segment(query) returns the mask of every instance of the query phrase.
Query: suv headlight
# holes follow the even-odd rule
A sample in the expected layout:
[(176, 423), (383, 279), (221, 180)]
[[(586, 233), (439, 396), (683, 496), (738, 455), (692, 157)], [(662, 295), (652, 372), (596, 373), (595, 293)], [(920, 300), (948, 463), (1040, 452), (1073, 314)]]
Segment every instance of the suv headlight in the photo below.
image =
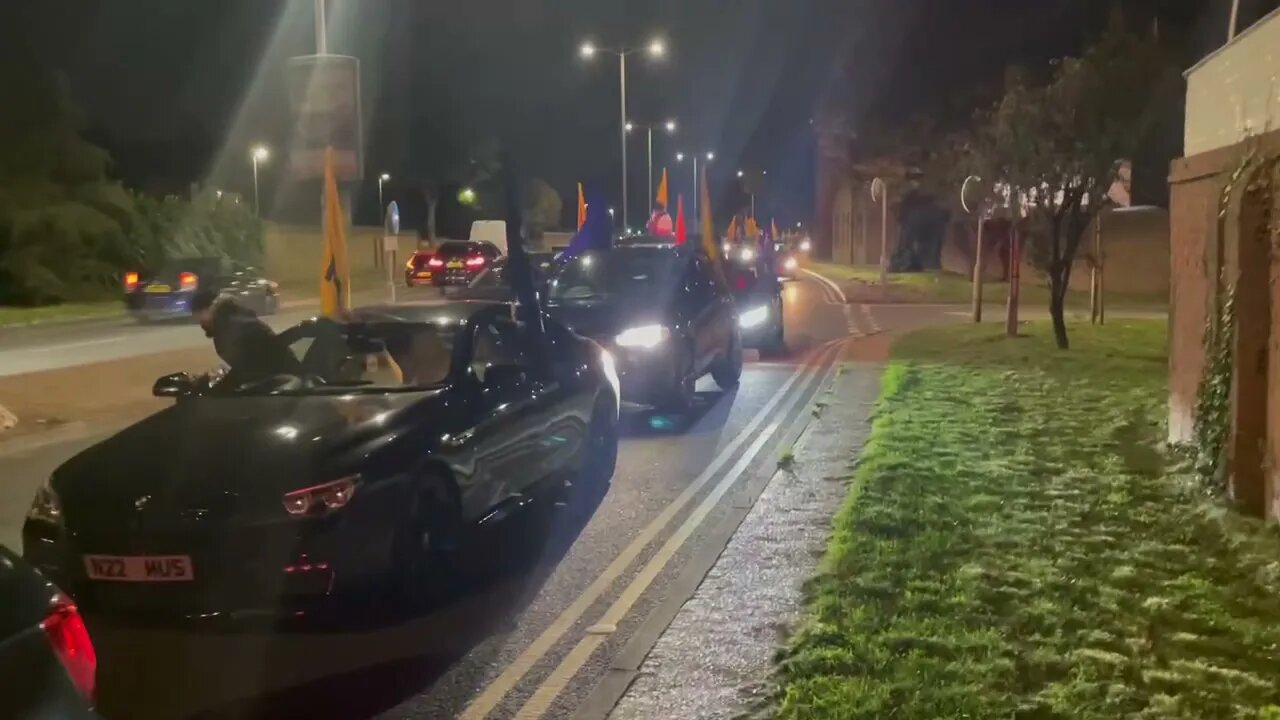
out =
[(664, 342), (670, 336), (670, 331), (667, 327), (655, 324), (627, 329), (616, 336), (615, 341), (619, 346), (625, 347), (652, 348)]
[(755, 327), (765, 322), (769, 316), (769, 311), (768, 306), (759, 306), (746, 311), (739, 315), (739, 323), (740, 327), (746, 329)]
[(60, 499), (47, 480), (37, 490), (31, 506), (27, 514), (27, 519), (38, 520), (60, 525), (64, 522)]

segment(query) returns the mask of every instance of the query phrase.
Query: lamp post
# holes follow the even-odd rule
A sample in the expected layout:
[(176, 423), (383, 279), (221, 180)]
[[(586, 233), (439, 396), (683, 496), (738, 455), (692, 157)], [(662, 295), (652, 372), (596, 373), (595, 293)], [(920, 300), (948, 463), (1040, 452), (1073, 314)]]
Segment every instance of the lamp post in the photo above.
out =
[(378, 178), (378, 192), (380, 213), (385, 211), (383, 192), (384, 183), (391, 179), (391, 175), (387, 173), (381, 173)]
[[(654, 190), (653, 179), (653, 132), (654, 126), (650, 124), (640, 124), (629, 121), (623, 126), (628, 133), (638, 127), (646, 129), (647, 139), (647, 154), (649, 209), (649, 215), (653, 214), (653, 194)], [(674, 134), (677, 126), (675, 120), (668, 120), (660, 126), (669, 134)]]
[[(694, 162), (694, 185), (691, 192), (694, 197), (694, 218), (698, 217), (698, 196), (702, 194), (698, 191), (698, 152), (691, 152), (690, 157)], [(677, 163), (684, 163), (685, 156), (684, 152), (676, 152), (676, 159)], [(716, 153), (708, 151), (706, 156), (708, 163), (716, 158)]]
[[(621, 47), (617, 48), (602, 48), (589, 41), (583, 43), (579, 49), (579, 56), (585, 60), (593, 59), (598, 52), (606, 52), (616, 55), (619, 59), (620, 119), (620, 139), (622, 166), (622, 175), (623, 225), (626, 226), (628, 216), (627, 149), (626, 135), (627, 131), (626, 92), (626, 57), (636, 51), (634, 48)], [(653, 59), (660, 59), (666, 56), (666, 46), (663, 40), (654, 38), (645, 46), (644, 53)]]
[(255, 216), (260, 216), (259, 193), (259, 163), (269, 160), (269, 149), (264, 145), (259, 144), (252, 147), (251, 152), (251, 158), (253, 170), (254, 202), (254, 210)]
[(887, 293), (888, 250), (887, 235), (887, 186), (881, 177), (875, 177), (872, 182), (870, 190), (872, 201), (881, 203), (881, 229), (880, 270), (880, 282), (883, 292)]
[(970, 175), (963, 180), (960, 196), (961, 206), (966, 212), (977, 216), (977, 225), (975, 259), (973, 273), (972, 300), (972, 318), (975, 323), (980, 323), (982, 316), (983, 290), (983, 232), (985, 221), (985, 197), (979, 199), (975, 206), (970, 206), (968, 189), (972, 183), (976, 184), (982, 182), (981, 178), (975, 175)]

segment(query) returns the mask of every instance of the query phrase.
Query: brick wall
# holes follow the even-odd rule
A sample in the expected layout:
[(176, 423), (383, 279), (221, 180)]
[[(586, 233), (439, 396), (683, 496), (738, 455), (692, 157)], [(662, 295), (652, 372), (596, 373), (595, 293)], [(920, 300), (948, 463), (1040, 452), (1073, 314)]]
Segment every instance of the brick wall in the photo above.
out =
[(1206, 267), (1206, 244), (1216, 238), (1216, 212), (1218, 195), (1221, 189), (1221, 165), (1180, 159), (1173, 163), (1170, 178), (1170, 263), (1168, 433), (1170, 442), (1188, 442), (1192, 439), (1195, 401), (1204, 363), (1204, 333), (1210, 288)]

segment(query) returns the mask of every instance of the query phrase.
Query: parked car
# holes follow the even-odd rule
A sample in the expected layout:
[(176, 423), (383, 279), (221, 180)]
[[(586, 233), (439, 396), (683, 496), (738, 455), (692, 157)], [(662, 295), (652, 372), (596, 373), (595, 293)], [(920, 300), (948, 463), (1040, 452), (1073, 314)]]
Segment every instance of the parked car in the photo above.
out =
[(91, 718), (95, 692), (97, 660), (94, 646), (76, 604), (43, 576), (8, 549), (0, 545), (0, 679), (0, 717), (33, 719)]
[(447, 241), (441, 244), (428, 264), (432, 272), (432, 282), (439, 287), (467, 285), (480, 273), (503, 255), (497, 246), (489, 242), (479, 241)]
[(417, 250), (411, 255), (406, 264), (405, 273), (405, 282), (408, 287), (433, 284), (433, 276), (434, 272), (443, 268), (443, 260), (433, 265), (432, 261), (436, 255), (433, 250)]
[(742, 340), (732, 294), (716, 279), (710, 260), (690, 246), (635, 242), (604, 252), (590, 252), (564, 260), (547, 286), (547, 312), (579, 333), (596, 340), (615, 353), (624, 401), (675, 412), (687, 410), (693, 402), (696, 380), (709, 373), (720, 387), (726, 389), (736, 386), (742, 371)]
[(38, 492), (23, 529), (25, 558), (64, 586), (87, 607), (130, 614), (196, 616), (304, 611), (352, 589), (384, 588), (410, 598), (436, 584), (470, 529), (501, 516), (543, 490), (590, 487), (610, 480), (617, 457), (618, 390), (613, 361), (599, 346), (548, 318), (545, 335), (536, 337), (515, 321), (508, 303), (467, 301), (357, 309), (353, 321), (310, 320), (280, 333), (305, 371), (226, 388), (218, 379), (173, 375), (158, 379), (153, 392), (176, 403), (83, 451), (60, 466)]
[(173, 318), (190, 317), (190, 302), (197, 291), (208, 289), (233, 297), (240, 303), (261, 315), (272, 315), (278, 310), (280, 301), (278, 284), (264, 277), (258, 268), (225, 258), (196, 257), (171, 260), (155, 271), (129, 271), (124, 274), (124, 305), (131, 316), (142, 322)]

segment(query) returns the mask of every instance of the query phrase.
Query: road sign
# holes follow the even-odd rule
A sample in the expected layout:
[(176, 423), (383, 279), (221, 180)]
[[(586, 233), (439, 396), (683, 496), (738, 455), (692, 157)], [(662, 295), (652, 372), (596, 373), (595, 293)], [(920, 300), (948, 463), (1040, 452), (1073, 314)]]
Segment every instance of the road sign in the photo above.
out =
[(287, 68), (287, 75), (292, 124), (289, 152), (289, 169), (295, 180), (311, 180), (323, 178), (325, 148), (333, 147), (335, 172), (339, 181), (355, 181), (361, 179), (363, 172), (360, 104), (359, 61), (353, 57), (337, 55), (314, 55), (290, 58)]

